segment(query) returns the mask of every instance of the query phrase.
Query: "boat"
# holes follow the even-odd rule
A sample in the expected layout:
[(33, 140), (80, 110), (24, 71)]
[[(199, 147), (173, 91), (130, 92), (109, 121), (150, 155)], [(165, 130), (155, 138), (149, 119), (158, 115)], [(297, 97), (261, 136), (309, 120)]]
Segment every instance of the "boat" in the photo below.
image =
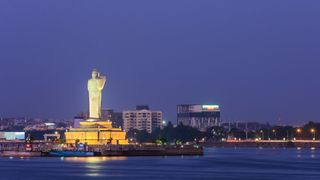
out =
[(22, 151), (2, 151), (0, 154), (2, 155), (0, 156), (7, 157), (18, 157), (22, 158), (27, 157), (41, 157), (42, 155), (42, 153), (40, 152), (23, 151)]
[(50, 156), (63, 157), (90, 157), (94, 156), (94, 152), (84, 151), (74, 151), (58, 150), (52, 150), (48, 152), (49, 157)]

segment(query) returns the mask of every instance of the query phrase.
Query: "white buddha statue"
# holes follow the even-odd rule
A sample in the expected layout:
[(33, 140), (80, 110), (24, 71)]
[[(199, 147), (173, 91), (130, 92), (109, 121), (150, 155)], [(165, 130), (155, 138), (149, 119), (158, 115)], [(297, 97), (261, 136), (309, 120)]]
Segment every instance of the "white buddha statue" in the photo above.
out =
[(92, 78), (88, 80), (88, 84), (89, 102), (89, 119), (100, 119), (101, 117), (101, 103), (102, 91), (105, 85), (106, 81), (106, 76), (100, 75), (100, 74), (95, 68), (92, 72)]

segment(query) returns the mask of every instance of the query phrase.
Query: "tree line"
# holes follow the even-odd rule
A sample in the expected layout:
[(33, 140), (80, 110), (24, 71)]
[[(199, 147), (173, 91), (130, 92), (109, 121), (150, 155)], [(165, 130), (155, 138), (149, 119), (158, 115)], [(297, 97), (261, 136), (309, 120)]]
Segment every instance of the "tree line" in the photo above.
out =
[(304, 125), (300, 127), (286, 126), (271, 126), (267, 128), (258, 129), (253, 131), (238, 129), (239, 128), (226, 129), (226, 128), (217, 126), (208, 128), (206, 131), (200, 131), (195, 128), (181, 124), (175, 126), (170, 122), (162, 129), (158, 128), (153, 130), (152, 133), (148, 133), (146, 130), (138, 131), (140, 130), (130, 129), (127, 133), (127, 138), (132, 142), (144, 143), (148, 142), (157, 143), (180, 143), (204, 141), (220, 141), (226, 139), (231, 139), (242, 140), (246, 139), (273, 140), (305, 140), (320, 139), (320, 123), (309, 122)]

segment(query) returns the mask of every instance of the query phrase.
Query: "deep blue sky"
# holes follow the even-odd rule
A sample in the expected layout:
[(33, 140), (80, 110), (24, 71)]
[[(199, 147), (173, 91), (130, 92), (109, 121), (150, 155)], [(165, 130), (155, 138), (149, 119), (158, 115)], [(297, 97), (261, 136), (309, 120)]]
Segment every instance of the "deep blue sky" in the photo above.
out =
[(66, 0), (56, 1), (29, 1), (0, 0), (0, 116), (23, 116), (53, 118), (70, 118), (78, 112), (87, 109), (87, 97), (86, 82), (90, 75), (91, 69), (95, 67), (109, 77), (103, 98), (103, 105), (118, 110), (133, 109), (136, 104), (148, 104), (154, 109), (163, 110), (166, 119), (175, 121), (176, 105), (182, 103), (217, 103), (221, 105), (223, 120), (242, 121), (279, 122), (277, 117), (281, 117), (281, 123), (299, 123), (311, 120), (320, 120), (320, 9), (320, 0), (304, 0), (242, 1), (214, 0), (122, 1), (70, 1)]

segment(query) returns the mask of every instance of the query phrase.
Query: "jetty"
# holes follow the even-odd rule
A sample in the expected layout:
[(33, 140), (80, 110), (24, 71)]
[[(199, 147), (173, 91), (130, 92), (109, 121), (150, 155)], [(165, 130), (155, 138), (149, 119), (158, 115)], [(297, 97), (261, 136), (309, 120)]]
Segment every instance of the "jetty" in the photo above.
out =
[[(35, 141), (32, 145), (32, 149), (26, 149), (27, 145), (24, 141), (20, 141), (10, 142), (0, 141), (0, 156), (7, 157), (37, 157), (54, 156), (72, 156), (77, 157), (84, 156), (85, 153), (91, 154), (91, 152), (95, 156), (200, 156), (204, 155), (204, 151), (202, 146), (196, 145), (167, 145), (145, 144), (114, 145), (105, 145), (87, 146), (80, 150), (73, 146), (68, 146), (66, 147), (61, 144), (52, 142), (48, 143), (48, 142)], [(56, 153), (49, 153), (54, 152)]]
[(131, 145), (127, 146), (114, 146), (104, 147), (99, 149), (101, 156), (182, 156), (180, 155), (189, 156), (200, 156), (204, 155), (203, 148), (202, 146), (196, 145), (174, 145), (176, 146), (170, 145), (166, 146), (166, 145), (159, 146), (155, 145)]

